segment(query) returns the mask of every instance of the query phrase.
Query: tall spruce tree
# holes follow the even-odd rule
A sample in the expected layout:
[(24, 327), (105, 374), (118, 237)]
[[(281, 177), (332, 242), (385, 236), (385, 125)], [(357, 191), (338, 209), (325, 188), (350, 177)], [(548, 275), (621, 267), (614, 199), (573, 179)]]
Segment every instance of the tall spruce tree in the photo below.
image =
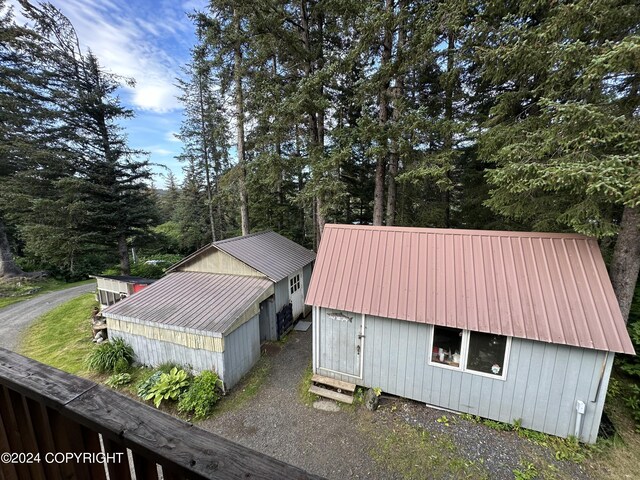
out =
[[(39, 63), (51, 75), (46, 84), (56, 116), (52, 122), (57, 135), (55, 144), (49, 137), (45, 156), (51, 164), (46, 169), (30, 166), (18, 177), (23, 185), (37, 185), (43, 175), (56, 177), (48, 198), (43, 196), (44, 189), (24, 197), (21, 217), (22, 231), (27, 247), (33, 255), (42, 259), (50, 259), (53, 252), (58, 252), (67, 258), (66, 267), (73, 273), (78, 252), (86, 253), (95, 248), (111, 248), (117, 252), (122, 273), (129, 273), (128, 237), (146, 232), (155, 221), (152, 201), (147, 184), (151, 177), (148, 161), (140, 158), (141, 152), (131, 150), (117, 122), (133, 114), (121, 105), (115, 93), (123, 80), (102, 70), (97, 59), (91, 52), (85, 53), (81, 50), (76, 33), (68, 19), (58, 10), (50, 4), (35, 5), (21, 0), (24, 15), (33, 22), (38, 48), (44, 53)], [(58, 174), (65, 165), (71, 167)], [(41, 214), (45, 209), (49, 215)]]
[(640, 74), (638, 70), (640, 7), (636, 4), (617, 0), (589, 1), (579, 0), (574, 2), (547, 4), (522, 4), (508, 11), (501, 2), (489, 3), (475, 25), (484, 48), (479, 49), (485, 79), (493, 84), (499, 96), (481, 138), (481, 152), (484, 158), (496, 164), (496, 168), (487, 173), (492, 189), (489, 205), (500, 214), (531, 221), (535, 228), (550, 230), (571, 230), (600, 237), (618, 234), (611, 264), (610, 274), (623, 315), (627, 319), (640, 264), (640, 217), (638, 210), (640, 203), (640, 124), (638, 117)]

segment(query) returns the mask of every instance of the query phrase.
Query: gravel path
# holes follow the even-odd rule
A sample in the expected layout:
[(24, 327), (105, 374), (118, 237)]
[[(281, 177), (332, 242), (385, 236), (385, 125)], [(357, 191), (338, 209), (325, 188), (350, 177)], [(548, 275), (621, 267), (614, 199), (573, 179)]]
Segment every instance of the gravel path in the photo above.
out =
[[(376, 479), (411, 478), (471, 478), (514, 479), (514, 470), (524, 470), (527, 464), (537, 467), (542, 478), (570, 479), (589, 479), (587, 467), (571, 462), (556, 462), (552, 450), (520, 437), (514, 432), (501, 432), (472, 421), (463, 420), (460, 416), (427, 407), (423, 404), (399, 398), (382, 398), (379, 411), (372, 413), (361, 407), (343, 407), (337, 412), (320, 411), (304, 405), (299, 397), (299, 387), (305, 370), (311, 360), (311, 330), (304, 332), (293, 332), (280, 351), (270, 352), (271, 369), (257, 394), (239, 407), (216, 415), (198, 426), (244, 445), (329, 479), (359, 478)], [(462, 471), (451, 470), (449, 456), (442, 462), (438, 471), (421, 468), (410, 472), (414, 466), (408, 458), (422, 458), (446, 444), (453, 446), (455, 459), (467, 465)], [(423, 450), (416, 450), (414, 443), (420, 443), (420, 436), (410, 426), (429, 431)], [(404, 432), (401, 440), (390, 444), (386, 440), (398, 436), (396, 432)], [(444, 414), (449, 420), (446, 425), (442, 420)]]
[(32, 299), (19, 302), (0, 309), (0, 347), (11, 350), (15, 350), (21, 334), (28, 325), (35, 319), (57, 306), (85, 293), (91, 292), (95, 290), (95, 284), (88, 284), (70, 288), (65, 290), (60, 290), (46, 293), (39, 295)]

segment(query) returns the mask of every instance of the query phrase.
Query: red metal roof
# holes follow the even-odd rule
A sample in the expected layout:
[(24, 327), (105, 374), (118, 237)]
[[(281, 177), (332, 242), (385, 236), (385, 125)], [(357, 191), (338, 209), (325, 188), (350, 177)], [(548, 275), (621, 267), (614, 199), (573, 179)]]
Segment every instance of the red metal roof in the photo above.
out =
[(311, 305), (416, 322), (432, 324), (615, 352), (635, 354), (596, 240), (579, 235), (560, 234), (340, 225), (327, 225), (324, 230), (306, 301)]

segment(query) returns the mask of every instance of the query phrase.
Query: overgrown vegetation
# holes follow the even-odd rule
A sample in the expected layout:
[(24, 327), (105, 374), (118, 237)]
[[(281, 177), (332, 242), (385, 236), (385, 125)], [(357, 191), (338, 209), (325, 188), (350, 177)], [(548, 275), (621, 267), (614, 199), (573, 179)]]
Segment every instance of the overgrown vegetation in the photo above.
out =
[[(634, 356), (628, 355), (616, 355), (615, 364), (618, 369), (618, 375), (612, 379), (609, 389), (607, 400), (622, 400), (634, 419), (637, 432), (640, 433), (640, 359), (638, 355)], [(636, 353), (640, 353), (640, 285), (637, 285), (635, 291), (634, 298), (629, 315), (628, 326), (628, 330), (635, 349)]]
[(97, 345), (87, 358), (87, 367), (91, 370), (101, 373), (123, 373), (127, 371), (131, 364), (134, 358), (134, 352), (132, 347), (119, 337)]
[(187, 391), (179, 398), (178, 409), (181, 413), (193, 414), (194, 420), (201, 420), (206, 418), (212, 414), (216, 404), (220, 398), (221, 380), (215, 372), (209, 371), (204, 371), (194, 377)]

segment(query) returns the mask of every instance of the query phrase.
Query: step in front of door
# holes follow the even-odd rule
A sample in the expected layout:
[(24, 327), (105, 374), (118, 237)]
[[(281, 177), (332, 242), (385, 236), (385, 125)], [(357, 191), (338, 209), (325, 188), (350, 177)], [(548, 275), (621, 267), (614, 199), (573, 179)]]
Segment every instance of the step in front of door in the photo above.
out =
[(312, 382), (315, 384), (327, 385), (338, 391), (338, 393), (342, 393), (342, 391), (354, 393), (356, 385), (352, 383), (342, 381), (328, 377), (316, 374), (313, 374), (312, 378)]
[(309, 389), (309, 392), (323, 397), (332, 399), (343, 403), (352, 404), (353, 402), (353, 396), (348, 395), (332, 390), (327, 389), (316, 385), (312, 385)]

